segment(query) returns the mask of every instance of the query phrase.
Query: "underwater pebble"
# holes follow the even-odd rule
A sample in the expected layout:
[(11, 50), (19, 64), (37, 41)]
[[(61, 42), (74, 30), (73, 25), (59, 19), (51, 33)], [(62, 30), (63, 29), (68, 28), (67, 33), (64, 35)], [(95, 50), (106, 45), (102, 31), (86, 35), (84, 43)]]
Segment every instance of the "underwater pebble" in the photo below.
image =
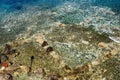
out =
[(98, 46), (103, 48), (107, 48), (108, 46), (106, 43), (102, 42), (98, 43)]
[(62, 80), (69, 80), (69, 78), (64, 77), (64, 79)]
[(5, 68), (3, 65), (0, 69), (0, 73), (1, 72), (6, 69)]
[(62, 23), (58, 25), (60, 26), (58, 27), (65, 27), (66, 25)]
[(101, 63), (100, 62), (99, 60), (95, 60), (91, 62), (92, 66), (95, 66)]
[(89, 42), (88, 41), (82, 40), (82, 43), (86, 45), (89, 45)]

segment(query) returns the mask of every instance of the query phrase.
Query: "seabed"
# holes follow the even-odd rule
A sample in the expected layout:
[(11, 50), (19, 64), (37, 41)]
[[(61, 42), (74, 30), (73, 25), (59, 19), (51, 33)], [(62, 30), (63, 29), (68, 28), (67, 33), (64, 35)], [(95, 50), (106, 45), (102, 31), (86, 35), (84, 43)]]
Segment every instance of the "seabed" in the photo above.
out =
[(26, 10), (18, 11), (11, 13), (7, 14), (1, 19), (0, 28), (0, 80), (1, 80), (6, 76), (4, 75), (9, 75), (10, 79), (5, 80), (119, 80), (120, 78), (120, 27), (119, 16), (117, 15), (110, 9), (106, 7), (101, 8), (96, 6), (84, 9), (69, 2), (66, 3), (58, 6), (54, 8), (50, 9), (43, 10), (37, 6), (31, 6), (27, 7)]

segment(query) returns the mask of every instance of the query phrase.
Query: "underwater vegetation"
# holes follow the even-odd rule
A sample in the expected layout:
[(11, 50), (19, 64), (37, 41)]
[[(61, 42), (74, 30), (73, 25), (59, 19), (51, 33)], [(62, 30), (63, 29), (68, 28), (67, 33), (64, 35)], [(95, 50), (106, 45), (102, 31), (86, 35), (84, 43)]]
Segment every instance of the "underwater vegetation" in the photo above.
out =
[(4, 0), (0, 2), (0, 61), (0, 80), (119, 80), (120, 78), (120, 21), (119, 6), (120, 0), (116, 0), (113, 4), (113, 0)]

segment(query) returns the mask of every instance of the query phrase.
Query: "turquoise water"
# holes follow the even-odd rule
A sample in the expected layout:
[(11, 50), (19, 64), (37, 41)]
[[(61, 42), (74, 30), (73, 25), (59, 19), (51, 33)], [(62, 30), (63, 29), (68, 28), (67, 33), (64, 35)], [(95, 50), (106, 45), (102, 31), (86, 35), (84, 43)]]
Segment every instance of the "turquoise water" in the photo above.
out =
[(120, 1), (118, 0), (1, 0), (0, 3), (0, 10), (8, 10), (9, 12), (9, 10), (13, 11), (16, 10), (20, 10), (24, 8), (24, 5), (40, 5), (40, 7), (46, 6), (46, 5), (50, 7), (48, 8), (53, 7), (54, 7), (58, 5), (59, 4), (66, 2), (66, 1), (80, 3), (78, 4), (82, 4), (85, 3), (83, 4), (87, 3), (91, 5), (102, 6), (107, 6), (113, 9), (114, 10), (118, 11), (119, 13), (120, 9)]
[[(25, 34), (26, 30), (32, 25), (32, 26), (36, 26), (33, 31), (34, 32), (39, 32), (39, 31), (38, 27), (42, 26), (43, 28), (49, 26), (55, 22), (58, 22), (66, 24), (77, 24), (79, 25), (84, 24), (85, 27), (91, 27), (97, 31), (108, 34), (108, 38), (109, 37), (115, 41), (117, 36), (118, 37), (120, 37), (120, 0), (1, 0), (0, 5), (0, 35), (1, 43), (9, 41), (11, 41), (17, 38), (17, 36), (21, 34)], [(120, 40), (117, 38), (117, 42), (119, 42)], [(85, 23), (86, 22), (88, 23)]]

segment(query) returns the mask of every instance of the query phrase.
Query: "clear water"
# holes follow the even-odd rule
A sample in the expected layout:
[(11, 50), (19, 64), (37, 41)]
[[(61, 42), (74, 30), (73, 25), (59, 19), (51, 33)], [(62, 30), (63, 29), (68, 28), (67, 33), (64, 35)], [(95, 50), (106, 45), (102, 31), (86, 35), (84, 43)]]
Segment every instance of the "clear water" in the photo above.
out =
[[(0, 3), (0, 35), (1, 43), (9, 41), (16, 39), (16, 36), (22, 33), (25, 33), (26, 29), (32, 25), (39, 27), (38, 26), (46, 27), (50, 25), (55, 22), (59, 22), (67, 24), (83, 24), (87, 19), (89, 22), (85, 24), (85, 27), (91, 27), (98, 31), (105, 33), (106, 33), (110, 36), (107, 36), (114, 41), (116, 40), (116, 37), (120, 37), (120, 0), (1, 0)], [(117, 42), (120, 42), (120, 39), (117, 38)], [(36, 27), (36, 32), (39, 31)], [(111, 37), (112, 35), (112, 39)]]
[(85, 3), (83, 4), (87, 3), (91, 5), (98, 6), (106, 6), (112, 8), (114, 10), (118, 11), (119, 13), (120, 9), (120, 1), (118, 0), (1, 0), (0, 3), (0, 10), (13, 11), (18, 10), (22, 10), (20, 9), (24, 8), (24, 5), (39, 5), (40, 7), (47, 6), (45, 5), (49, 6), (54, 7), (58, 5), (59, 4), (63, 3), (67, 1), (75, 3), (73, 2), (75, 2), (79, 4), (81, 4)]

